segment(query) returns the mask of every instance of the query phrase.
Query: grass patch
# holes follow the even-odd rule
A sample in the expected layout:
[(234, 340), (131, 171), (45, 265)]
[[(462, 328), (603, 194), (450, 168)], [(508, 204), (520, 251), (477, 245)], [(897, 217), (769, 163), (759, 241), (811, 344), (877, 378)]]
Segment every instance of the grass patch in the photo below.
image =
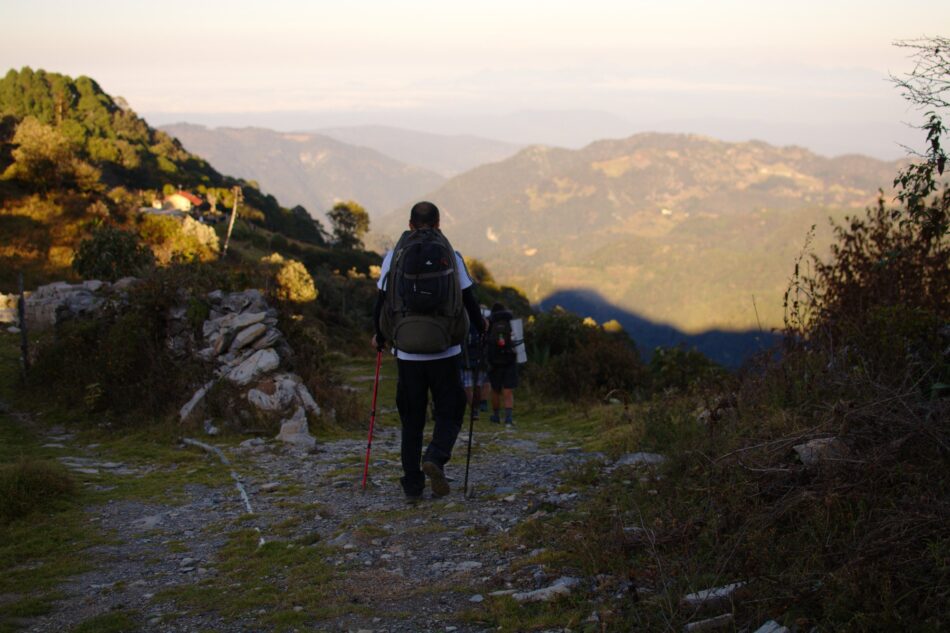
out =
[[(215, 566), (219, 574), (196, 585), (173, 588), (161, 593), (159, 598), (171, 600), (184, 607), (206, 612), (210, 604), (224, 618), (243, 618), (255, 613), (259, 625), (288, 630), (321, 621), (353, 608), (339, 591), (332, 566), (327, 563), (328, 550), (318, 545), (305, 547), (292, 543), (272, 541), (258, 547), (259, 534), (253, 530), (240, 530), (231, 534), (227, 543), (219, 553)], [(303, 608), (295, 612), (294, 607)]]
[(38, 510), (54, 506), (62, 500), (75, 495), (76, 487), (66, 468), (57, 462), (22, 457), (13, 464), (0, 464), (0, 524), (22, 518)]
[(133, 633), (141, 629), (137, 622), (138, 613), (130, 611), (121, 610), (95, 616), (84, 621), (72, 629), (70, 633)]

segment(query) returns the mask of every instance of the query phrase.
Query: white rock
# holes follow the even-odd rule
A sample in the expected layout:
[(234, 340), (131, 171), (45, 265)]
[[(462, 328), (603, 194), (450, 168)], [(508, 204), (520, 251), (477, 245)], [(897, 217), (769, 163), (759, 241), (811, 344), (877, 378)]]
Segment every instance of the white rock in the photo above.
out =
[(482, 563), (477, 561), (464, 561), (455, 565), (455, 570), (460, 572), (469, 571), (480, 568), (482, 567)]
[(203, 429), (206, 435), (212, 436), (216, 436), (220, 433), (220, 429), (214, 425), (212, 419), (206, 419), (203, 423)]
[(683, 596), (681, 600), (681, 605), (690, 608), (696, 608), (720, 606), (729, 603), (737, 590), (745, 585), (743, 581), (722, 586), (703, 590)]
[(307, 449), (312, 449), (316, 444), (316, 440), (309, 432), (305, 411), (302, 407), (298, 407), (293, 416), (288, 420), (283, 421), (281, 427), (280, 432), (276, 439), (300, 448)]
[(268, 329), (265, 334), (253, 343), (252, 347), (255, 349), (261, 349), (274, 346), (281, 338), (281, 333), (274, 329)]
[(772, 620), (768, 620), (753, 633), (790, 633), (790, 630), (786, 627)]
[(309, 389), (301, 382), (299, 382), (296, 387), (297, 395), (306, 410), (315, 415), (320, 415), (321, 409), (309, 391)]
[(819, 438), (793, 447), (800, 460), (805, 466), (810, 467), (819, 465), (825, 461), (833, 461), (847, 458), (850, 452), (847, 446), (839, 438)]
[(636, 452), (623, 455), (614, 464), (615, 467), (623, 466), (658, 465), (666, 461), (666, 457), (659, 454), (644, 452)]
[(250, 326), (263, 322), (266, 317), (266, 312), (245, 312), (232, 316), (224, 317), (223, 324), (235, 330), (241, 330)]
[(180, 422), (185, 422), (190, 417), (207, 393), (207, 392), (214, 383), (214, 381), (210, 381), (194, 393), (191, 399), (180, 409)]
[(127, 290), (140, 283), (141, 281), (140, 279), (133, 277), (124, 277), (113, 283), (112, 287), (116, 290), (123, 291)]
[(548, 587), (532, 591), (516, 593), (511, 594), (513, 599), (520, 603), (541, 602), (548, 602), (560, 596), (565, 596), (570, 594), (572, 589), (581, 583), (579, 579), (570, 577), (561, 577)]
[(296, 377), (291, 374), (282, 374), (273, 376), (273, 393), (269, 394), (257, 388), (251, 389), (247, 394), (247, 399), (252, 405), (261, 410), (271, 412), (288, 411), (293, 405), (298, 404), (298, 395)]
[(257, 323), (243, 329), (235, 336), (230, 348), (232, 352), (246, 347), (262, 336), (267, 330), (267, 326), (262, 323)]
[(483, 595), (479, 594), (475, 594), (469, 598), (469, 602), (478, 603), (480, 603), (484, 601), (484, 599)]
[[(9, 333), (13, 334), (17, 334), (21, 332), (21, 329), (15, 326), (10, 326), (5, 330)], [(3, 322), (1, 318), (0, 322)]]
[(231, 382), (240, 386), (245, 386), (254, 380), (263, 375), (278, 368), (280, 361), (278, 354), (271, 348), (267, 348), (256, 352), (236, 367), (228, 374), (228, 378)]
[(730, 627), (733, 623), (734, 618), (732, 613), (728, 613), (716, 617), (700, 621), (689, 623), (684, 626), (684, 633), (697, 633)]
[(260, 492), (271, 492), (276, 490), (281, 486), (280, 482), (269, 482), (260, 486)]

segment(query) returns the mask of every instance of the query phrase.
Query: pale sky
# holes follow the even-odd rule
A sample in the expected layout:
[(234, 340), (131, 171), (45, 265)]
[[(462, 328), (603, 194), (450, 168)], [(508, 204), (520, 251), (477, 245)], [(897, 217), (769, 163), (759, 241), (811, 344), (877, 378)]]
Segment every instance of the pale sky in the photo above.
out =
[[(799, 143), (825, 153), (863, 152), (890, 159), (902, 155), (898, 142), (913, 143), (920, 134), (903, 126), (921, 120), (886, 79), (911, 68), (904, 52), (892, 46), (892, 41), (950, 32), (950, 4), (947, 0), (774, 2), (769, 0), (563, 1), (360, 1), (118, 1), (0, 0), (0, 68), (30, 67), (95, 78), (108, 93), (122, 96), (153, 125), (182, 120), (207, 124), (264, 125), (278, 129), (314, 129), (322, 126), (369, 123), (399, 125), (436, 132), (510, 136), (506, 140), (581, 145), (599, 134), (626, 134), (648, 130), (698, 132), (733, 140), (756, 138), (779, 144)], [(567, 119), (575, 130), (523, 125), (504, 118), (524, 112), (582, 112)]]

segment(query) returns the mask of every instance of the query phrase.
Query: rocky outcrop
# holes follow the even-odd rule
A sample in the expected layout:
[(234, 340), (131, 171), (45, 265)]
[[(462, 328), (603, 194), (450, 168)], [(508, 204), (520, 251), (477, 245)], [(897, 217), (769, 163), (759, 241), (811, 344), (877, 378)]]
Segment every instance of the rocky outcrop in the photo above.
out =
[(193, 341), (193, 328), (188, 327), (185, 313), (173, 308), (169, 314), (170, 322), (181, 322), (185, 327), (169, 327), (169, 349), (174, 351), (198, 348), (195, 354), (204, 361), (216, 363), (215, 378), (196, 392), (180, 411), (181, 420), (201, 419), (203, 399), (216, 381), (223, 380), (240, 390), (241, 397), (262, 416), (281, 419), (281, 431), (277, 438), (299, 448), (310, 449), (315, 445), (315, 439), (308, 433), (307, 414), (319, 415), (322, 410), (298, 375), (281, 370), (294, 355), (278, 327), (277, 311), (269, 306), (261, 293), (255, 289), (241, 292), (227, 293), (215, 291), (207, 295), (209, 315), (202, 325), (200, 341)]
[[(113, 284), (96, 280), (91, 280), (73, 284), (66, 282), (57, 282), (39, 287), (34, 291), (25, 293), (25, 316), (28, 327), (34, 331), (47, 329), (65, 321), (82, 317), (93, 317), (100, 313), (104, 307), (124, 301), (126, 291), (138, 280), (127, 278)], [(18, 295), (0, 295), (0, 322), (19, 324), (17, 310)]]

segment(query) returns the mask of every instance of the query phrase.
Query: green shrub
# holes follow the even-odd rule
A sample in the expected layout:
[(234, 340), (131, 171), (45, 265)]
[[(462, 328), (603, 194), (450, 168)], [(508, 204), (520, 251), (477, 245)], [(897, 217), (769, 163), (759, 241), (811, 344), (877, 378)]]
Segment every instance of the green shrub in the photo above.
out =
[(643, 391), (646, 385), (646, 374), (634, 344), (624, 332), (608, 332), (591, 321), (586, 322), (579, 317), (563, 310), (558, 309), (529, 320), (526, 338), (534, 363), (529, 372), (530, 384), (546, 396), (576, 400), (588, 400), (602, 397), (611, 391), (618, 390), (632, 396)]
[(724, 375), (725, 371), (696, 349), (688, 349), (682, 346), (675, 347), (659, 347), (655, 349), (648, 365), (651, 387), (654, 392), (660, 392), (672, 389), (684, 391), (696, 386), (706, 384), (712, 379)]
[(313, 301), (319, 296), (312, 278), (304, 266), (299, 261), (289, 260), (282, 265), (276, 276), (276, 295), (280, 300), (300, 303)]
[(0, 465), (0, 522), (7, 522), (21, 518), (36, 510), (44, 508), (57, 501), (75, 493), (75, 485), (66, 468), (57, 462), (49, 460), (21, 459), (15, 463)]
[(181, 405), (206, 372), (201, 363), (190, 358), (175, 359), (166, 346), (168, 330), (167, 316), (170, 308), (185, 305), (191, 326), (197, 331), (208, 308), (202, 299), (208, 291), (219, 288), (229, 291), (232, 282), (244, 280), (220, 266), (191, 264), (160, 269), (129, 292), (127, 305), (117, 306), (93, 319), (79, 319), (59, 324), (54, 336), (37, 345), (37, 358), (28, 379), (28, 388), (54, 398), (64, 405), (92, 411), (122, 414), (125, 422), (144, 422), (171, 412)]
[(126, 276), (140, 276), (145, 274), (154, 266), (155, 260), (149, 248), (141, 244), (135, 234), (110, 226), (105, 225), (95, 228), (89, 238), (81, 242), (72, 263), (73, 268), (82, 278), (113, 281)]

